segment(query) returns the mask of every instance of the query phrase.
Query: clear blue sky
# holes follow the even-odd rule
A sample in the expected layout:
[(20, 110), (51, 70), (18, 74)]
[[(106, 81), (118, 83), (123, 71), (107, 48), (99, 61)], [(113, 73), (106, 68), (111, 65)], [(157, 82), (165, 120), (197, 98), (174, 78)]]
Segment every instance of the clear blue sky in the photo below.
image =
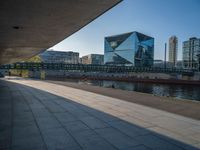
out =
[(200, 0), (124, 0), (119, 4), (80, 30), (56, 45), (52, 49), (64, 51), (72, 50), (80, 53), (80, 56), (86, 55), (92, 53), (98, 53), (103, 54), (104, 50), (104, 37), (127, 32), (136, 31), (146, 34), (155, 38), (155, 50), (154, 59), (164, 59), (164, 43), (167, 42), (170, 36), (175, 35), (177, 36), (179, 41), (178, 54), (178, 60), (182, 59), (182, 42), (193, 36), (200, 38)]

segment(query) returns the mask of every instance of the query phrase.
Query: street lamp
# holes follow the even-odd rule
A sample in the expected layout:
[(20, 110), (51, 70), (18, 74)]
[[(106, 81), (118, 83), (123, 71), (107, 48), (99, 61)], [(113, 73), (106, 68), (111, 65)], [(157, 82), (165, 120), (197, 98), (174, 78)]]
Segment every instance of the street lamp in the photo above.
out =
[(198, 60), (197, 59), (198, 63), (197, 61), (198, 65), (198, 71), (200, 71), (200, 54), (197, 54)]

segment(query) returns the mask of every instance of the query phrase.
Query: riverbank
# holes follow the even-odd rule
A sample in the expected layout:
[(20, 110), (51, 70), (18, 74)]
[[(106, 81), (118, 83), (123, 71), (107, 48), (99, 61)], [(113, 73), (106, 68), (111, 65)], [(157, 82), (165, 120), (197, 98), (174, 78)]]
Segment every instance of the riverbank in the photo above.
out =
[(160, 77), (156, 77), (150, 78), (146, 76), (147, 77), (141, 77), (143, 76), (137, 77), (135, 77), (123, 75), (116, 76), (112, 75), (93, 75), (95, 76), (89, 75), (82, 75), (72, 74), (74, 75), (64, 76), (46, 76), (46, 79), (53, 80), (63, 80), (67, 78), (67, 79), (78, 80), (99, 80), (114, 81), (127, 82), (148, 83), (165, 84), (185, 85), (200, 85), (200, 80), (182, 79), (178, 79), (167, 77), (165, 77), (165, 79)]
[(142, 93), (131, 91), (126, 91), (118, 89), (107, 88), (89, 85), (85, 84), (81, 84), (69, 82), (58, 81), (46, 80), (46, 82), (49, 82), (66, 86), (79, 89), (84, 90), (95, 93), (111, 97), (120, 99), (142, 105), (147, 106), (158, 109), (173, 113), (192, 118), (200, 120), (200, 102), (195, 101), (183, 100), (185, 99), (179, 100), (175, 99), (171, 97), (163, 97), (155, 96), (151, 94)]

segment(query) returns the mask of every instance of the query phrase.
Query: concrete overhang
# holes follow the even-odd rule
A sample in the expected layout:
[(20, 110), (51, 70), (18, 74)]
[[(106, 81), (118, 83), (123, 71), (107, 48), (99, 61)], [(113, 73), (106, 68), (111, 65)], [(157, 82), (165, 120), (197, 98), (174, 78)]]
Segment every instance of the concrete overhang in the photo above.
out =
[(11, 63), (19, 61), (26, 58), (29, 58), (53, 46), (64, 39), (80, 29), (111, 8), (122, 0), (1, 0), (0, 3), (0, 64)]

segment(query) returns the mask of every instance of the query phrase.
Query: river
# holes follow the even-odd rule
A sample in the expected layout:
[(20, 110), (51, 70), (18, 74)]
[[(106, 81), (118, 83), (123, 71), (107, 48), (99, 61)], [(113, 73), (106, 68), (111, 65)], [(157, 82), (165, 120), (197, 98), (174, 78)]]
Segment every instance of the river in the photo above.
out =
[(131, 91), (153, 94), (153, 95), (169, 97), (173, 97), (177, 99), (182, 99), (195, 100), (200, 101), (200, 86), (196, 85), (192, 85), (168, 84), (164, 84), (146, 83), (141, 83), (127, 82), (113, 81), (95, 80), (89, 80), (85, 81), (81, 80), (65, 80), (68, 82), (75, 82), (79, 84), (87, 84), (109, 88), (113, 88)]

